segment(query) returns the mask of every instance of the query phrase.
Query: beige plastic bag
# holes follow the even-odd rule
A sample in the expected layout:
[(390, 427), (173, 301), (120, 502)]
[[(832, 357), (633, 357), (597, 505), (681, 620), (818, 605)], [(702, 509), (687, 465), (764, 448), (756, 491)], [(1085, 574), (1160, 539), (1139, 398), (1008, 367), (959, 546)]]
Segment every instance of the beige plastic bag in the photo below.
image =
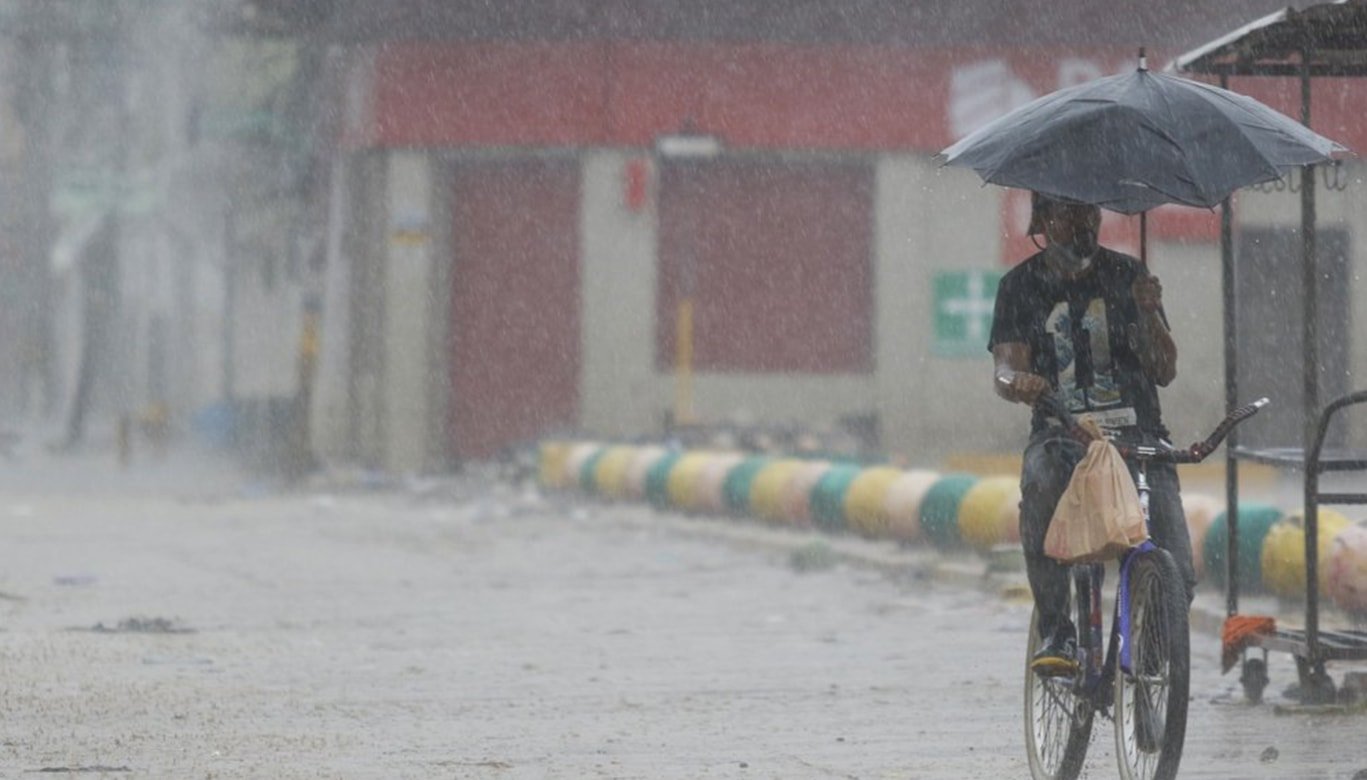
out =
[(1093, 423), (1083, 423), (1094, 437), (1058, 503), (1046, 535), (1044, 549), (1045, 554), (1063, 563), (1080, 563), (1106, 560), (1117, 557), (1129, 548), (1146, 540), (1148, 535), (1136, 488), (1123, 458), (1113, 445), (1102, 436)]

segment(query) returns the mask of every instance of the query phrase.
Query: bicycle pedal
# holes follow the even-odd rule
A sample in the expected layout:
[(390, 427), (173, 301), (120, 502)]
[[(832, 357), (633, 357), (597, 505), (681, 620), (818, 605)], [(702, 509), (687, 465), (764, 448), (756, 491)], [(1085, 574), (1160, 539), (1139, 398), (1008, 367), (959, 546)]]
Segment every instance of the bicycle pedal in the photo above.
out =
[(1034, 660), (1029, 666), (1033, 672), (1042, 677), (1069, 677), (1075, 675), (1080, 667), (1077, 661), (1051, 657)]

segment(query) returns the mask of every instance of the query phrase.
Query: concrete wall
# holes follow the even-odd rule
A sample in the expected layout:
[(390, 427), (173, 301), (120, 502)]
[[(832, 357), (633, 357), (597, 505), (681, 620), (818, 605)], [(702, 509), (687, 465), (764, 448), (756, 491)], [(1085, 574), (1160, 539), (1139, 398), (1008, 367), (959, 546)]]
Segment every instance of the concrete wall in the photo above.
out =
[(1184, 445), (1209, 432), (1224, 415), (1223, 329), (1220, 255), (1218, 243), (1152, 243), (1149, 250), (1149, 268), (1162, 282), (1165, 309), (1178, 351), (1177, 376), (1169, 386), (1159, 390), (1164, 419), (1176, 443)]
[[(800, 375), (700, 374), (695, 377), (694, 408), (699, 419), (708, 422), (731, 420), (834, 426), (841, 417), (877, 413), (885, 449), (916, 459), (937, 459), (955, 450), (991, 450), (1015, 446), (1023, 439), (1028, 422), (1024, 412), (1000, 401), (991, 391), (991, 363), (984, 343), (981, 355), (946, 359), (931, 354), (931, 276), (935, 270), (998, 268), (1000, 207), (996, 191), (982, 187), (971, 174), (943, 170), (925, 156), (887, 155), (876, 160), (873, 240), (875, 367), (871, 374), (831, 376)], [(581, 381), (581, 421), (586, 433), (611, 438), (658, 432), (677, 390), (674, 375), (654, 368), (656, 212), (630, 212), (621, 201), (622, 168), (639, 152), (594, 151), (585, 160), (581, 244), (583, 248), (583, 375)]]
[(381, 275), (387, 173), (385, 153), (360, 153), (341, 158), (331, 173), (331, 181), (319, 358), (310, 418), (311, 444), (316, 455), (328, 461), (380, 466), (383, 460), (382, 418), (378, 401), (384, 357), (380, 344), (386, 304)]
[[(932, 353), (932, 279), (938, 270), (1001, 270), (1002, 195), (967, 172), (942, 168), (927, 156), (898, 154), (876, 158), (873, 237), (875, 370), (868, 374), (828, 376), (700, 373), (695, 379), (694, 407), (699, 420), (792, 423), (831, 428), (843, 416), (877, 413), (885, 450), (914, 464), (940, 466), (951, 453), (1016, 454), (1028, 433), (1028, 411), (997, 399), (991, 387), (991, 360), (986, 348), (957, 358)], [(325, 344), (337, 330), (327, 323), (314, 435), (326, 450), (399, 472), (439, 468), (447, 446), (445, 422), (450, 273), (449, 204), (442, 158), (422, 151), (395, 151), (354, 158), (338, 191), (336, 213), (377, 223), (370, 228), (353, 224), (330, 239), (327, 312), (349, 295), (349, 345), (344, 349)], [(580, 428), (584, 434), (611, 439), (658, 435), (677, 390), (673, 372), (656, 370), (654, 355), (657, 217), (653, 204), (633, 211), (622, 200), (625, 167), (644, 151), (596, 149), (584, 152), (580, 224), (582, 302)], [(1174, 438), (1184, 443), (1209, 429), (1223, 412), (1223, 343), (1218, 243), (1151, 243), (1150, 268), (1163, 280), (1166, 306), (1179, 348), (1178, 378), (1159, 394)], [(1300, 203), (1294, 197), (1244, 193), (1236, 215), (1241, 224), (1297, 224)], [(1352, 188), (1320, 196), (1321, 224), (1344, 223), (1352, 232), (1367, 193)], [(1367, 290), (1354, 283), (1353, 308), (1367, 307)], [(1354, 233), (1353, 263), (1363, 263), (1367, 249)], [(1354, 318), (1354, 340), (1367, 339), (1367, 321)], [(1365, 371), (1363, 350), (1353, 349), (1353, 373)]]
[(901, 194), (909, 209), (894, 201), (886, 205), (887, 222), (905, 224), (909, 233), (898, 245), (880, 245), (879, 306), (895, 306), (901, 313), (895, 329), (877, 331), (881, 350), (902, 356), (907, 366), (882, 378), (889, 394), (902, 394), (896, 428), (903, 433), (884, 442), (889, 449), (901, 452), (913, 463), (937, 463), (948, 453), (1018, 450), (1028, 431), (1028, 410), (1001, 401), (992, 389), (992, 364), (984, 333), (981, 346), (963, 357), (940, 357), (932, 354), (933, 302), (931, 284), (936, 271), (979, 269), (1004, 270), (1000, 264), (1001, 197), (995, 188), (985, 188), (972, 172), (941, 168), (930, 158), (918, 155), (894, 158)]
[(348, 453), (350, 352), (352, 263), (346, 239), (349, 213), (353, 199), (361, 197), (362, 193), (352, 193), (357, 187), (354, 159), (350, 157), (339, 157), (331, 169), (325, 254), (326, 262), (321, 307), (319, 353), (309, 422), (312, 448), (317, 455), (327, 460), (341, 459)]
[(626, 438), (659, 428), (669, 401), (663, 400), (654, 368), (657, 221), (655, 209), (648, 207), (633, 212), (624, 205), (621, 193), (627, 163), (641, 155), (639, 151), (594, 150), (586, 153), (582, 169), (580, 235), (582, 307), (581, 332), (580, 418), (583, 429), (608, 438)]
[(444, 436), (446, 415), (441, 395), (434, 391), (445, 371), (444, 346), (447, 320), (446, 289), (435, 285), (440, 258), (449, 256), (437, 243), (434, 223), (446, 217), (435, 213), (434, 187), (441, 173), (430, 154), (418, 151), (395, 151), (388, 154), (386, 190), (386, 244), (382, 280), (386, 302), (382, 341), (384, 355), (382, 376), (383, 464), (388, 471), (403, 473), (422, 472), (434, 467), (432, 454)]
[[(655, 369), (657, 211), (652, 205), (634, 212), (623, 203), (622, 184), (628, 162), (645, 154), (639, 150), (596, 150), (585, 155), (581, 205), (582, 319), (581, 426), (586, 433), (608, 439), (658, 434), (675, 400), (678, 386), (673, 372)], [(759, 375), (699, 372), (694, 376), (693, 407), (695, 416), (702, 422), (735, 421), (785, 423), (809, 422), (831, 425), (840, 417), (874, 412), (876, 375)]]
[(443, 166), (435, 153), (401, 150), (350, 156), (337, 164), (332, 173), (320, 351), (310, 423), (313, 449), (327, 461), (351, 461), (397, 473), (419, 473), (439, 468), (445, 464), (446, 356), (450, 262), (447, 218), (449, 203), (441, 186)]

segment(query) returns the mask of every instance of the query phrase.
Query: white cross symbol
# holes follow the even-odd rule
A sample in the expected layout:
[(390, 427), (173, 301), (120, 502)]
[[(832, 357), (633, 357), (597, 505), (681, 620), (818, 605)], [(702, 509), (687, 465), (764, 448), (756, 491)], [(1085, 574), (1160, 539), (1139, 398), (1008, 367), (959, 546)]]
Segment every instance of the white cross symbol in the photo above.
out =
[(987, 299), (982, 272), (967, 272), (968, 287), (965, 296), (958, 298), (946, 298), (943, 302), (943, 309), (948, 314), (966, 318), (967, 329), (966, 340), (975, 341), (982, 340), (985, 336), (985, 324), (993, 314), (994, 302)]

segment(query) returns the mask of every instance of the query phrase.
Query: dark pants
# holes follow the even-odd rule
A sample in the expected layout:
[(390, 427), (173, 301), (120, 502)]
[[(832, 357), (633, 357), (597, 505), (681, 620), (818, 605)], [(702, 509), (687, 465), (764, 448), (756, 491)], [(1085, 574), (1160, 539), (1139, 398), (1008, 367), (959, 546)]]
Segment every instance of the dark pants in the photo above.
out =
[[(1033, 434), (1024, 453), (1021, 482), (1020, 531), (1029, 581), (1040, 616), (1039, 625), (1041, 637), (1046, 638), (1061, 628), (1072, 628), (1072, 622), (1067, 612), (1068, 568), (1043, 554), (1045, 536), (1056, 505), (1068, 483), (1074, 468), (1086, 453), (1086, 446), (1059, 433), (1057, 429), (1047, 429)], [(1153, 541), (1172, 555), (1181, 571), (1189, 602), (1194, 593), (1196, 579), (1192, 561), (1192, 549), (1180, 497), (1180, 486), (1174, 465), (1150, 463), (1146, 471), (1150, 489), (1150, 531)]]

